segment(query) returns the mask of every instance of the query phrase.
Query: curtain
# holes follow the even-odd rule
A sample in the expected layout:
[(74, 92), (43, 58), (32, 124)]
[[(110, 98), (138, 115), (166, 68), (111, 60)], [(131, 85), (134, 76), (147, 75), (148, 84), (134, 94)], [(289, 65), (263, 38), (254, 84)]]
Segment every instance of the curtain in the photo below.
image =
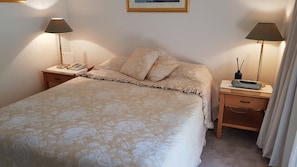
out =
[(295, 139), (291, 154), (289, 161), (288, 167), (296, 167), (297, 165), (297, 132), (295, 135)]
[(275, 87), (269, 102), (263, 121), (259, 134), (257, 141), (257, 145), (262, 148), (263, 156), (270, 158), (269, 166), (280, 166), (282, 160), (286, 139), (289, 126), (290, 118), (293, 111), (293, 105), (297, 98), (296, 96), (297, 70), (297, 15), (296, 2), (291, 24), (290, 31), (288, 37), (287, 43), (282, 61), (275, 85)]

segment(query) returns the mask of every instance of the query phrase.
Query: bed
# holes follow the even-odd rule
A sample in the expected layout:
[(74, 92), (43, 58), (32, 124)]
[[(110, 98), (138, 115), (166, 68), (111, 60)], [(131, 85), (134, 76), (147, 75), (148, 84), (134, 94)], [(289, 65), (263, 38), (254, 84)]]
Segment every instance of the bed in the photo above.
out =
[[(109, 60), (97, 66), (87, 73), (57, 86), (29, 97), (0, 109), (0, 166), (23, 166), (38, 167), (42, 166), (89, 167), (176, 167), (196, 167), (201, 162), (200, 157), (205, 141), (205, 134), (208, 128), (214, 128), (211, 119), (211, 93), (212, 77), (205, 65), (185, 63), (165, 56), (163, 52), (145, 48), (140, 48), (129, 57), (117, 57)], [(139, 78), (140, 74), (144, 68), (147, 68), (143, 79)], [(130, 73), (132, 67), (137, 76)], [(154, 76), (153, 68), (158, 71)], [(158, 67), (164, 68), (162, 73)]]

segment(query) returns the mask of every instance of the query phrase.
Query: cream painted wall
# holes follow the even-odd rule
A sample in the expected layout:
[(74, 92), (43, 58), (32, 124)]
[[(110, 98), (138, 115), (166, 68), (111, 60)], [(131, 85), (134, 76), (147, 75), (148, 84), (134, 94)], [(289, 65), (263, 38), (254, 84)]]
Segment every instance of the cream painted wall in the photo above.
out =
[[(182, 60), (193, 62), (200, 62), (206, 64), (213, 74), (217, 84), (223, 79), (233, 79), (236, 69), (236, 57), (245, 61), (242, 71), (244, 79), (256, 79), (258, 62), (260, 50), (260, 45), (256, 41), (244, 39), (257, 22), (275, 22), (282, 31), (286, 28), (284, 23), (287, 0), (252, 0), (248, 1), (244, 0), (211, 0), (205, 1), (191, 0), (190, 5), (190, 11), (187, 13), (130, 13), (126, 12), (126, 1), (90, 0), (68, 0), (68, 4), (69, 18), (75, 31), (72, 33), (70, 45), (72, 50), (75, 54), (78, 61), (85, 62), (90, 65), (94, 65), (114, 55), (125, 56), (130, 55), (134, 48), (138, 46), (157, 47), (162, 48), (172, 55)], [(260, 80), (273, 85), (279, 64), (279, 56), (282, 52), (279, 48), (280, 42), (266, 42), (264, 49), (264, 56), (262, 74)]]
[[(45, 68), (56, 64), (58, 60), (57, 40), (55, 35), (43, 33), (44, 29), (51, 17), (64, 17), (75, 31), (64, 36), (63, 45), (64, 51), (73, 51), (77, 62), (86, 62), (90, 65), (95, 65), (114, 55), (125, 56), (130, 55), (134, 48), (140, 45), (145, 46), (162, 48), (172, 55), (186, 61), (203, 63), (207, 65), (213, 74), (217, 84), (223, 79), (232, 79), (236, 68), (235, 58), (246, 59), (242, 71), (245, 79), (255, 79), (260, 46), (254, 41), (245, 39), (246, 35), (258, 21), (276, 22), (281, 30), (285, 30), (285, 10), (288, 0), (222, 0), (218, 1), (212, 0), (205, 1), (191, 0), (190, 5), (190, 12), (186, 13), (126, 13), (126, 0), (117, 1), (105, 0), (27, 0), (27, 3), (0, 3), (0, 19), (2, 23), (0, 27), (0, 107), (43, 90), (42, 76), (40, 71)], [(274, 79), (280, 59), (278, 43), (266, 43), (264, 52), (265, 56), (263, 73), (261, 80), (273, 84)], [(66, 39), (70, 38), (70, 44)]]
[(27, 3), (0, 3), (0, 19), (1, 23), (0, 28), (0, 94), (0, 107), (21, 99), (43, 90), (43, 86), (41, 70), (53, 65), (57, 63), (58, 59), (57, 53), (58, 55), (56, 36), (52, 34), (47, 34), (43, 32), (51, 17), (66, 17), (65, 4), (65, 0), (42, 0), (44, 1), (36, 0), (27, 0)]

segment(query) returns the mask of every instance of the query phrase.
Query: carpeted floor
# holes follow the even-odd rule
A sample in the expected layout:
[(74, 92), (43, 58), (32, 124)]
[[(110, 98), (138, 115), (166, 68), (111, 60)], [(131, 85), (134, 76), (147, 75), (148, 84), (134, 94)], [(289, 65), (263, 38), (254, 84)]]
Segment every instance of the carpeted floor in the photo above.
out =
[(257, 134), (256, 132), (252, 132), (243, 130), (229, 128), (223, 127), (223, 131), (221, 140), (216, 138), (216, 130), (208, 130), (206, 137), (206, 145), (203, 150), (202, 157), (201, 155), (202, 162), (198, 167), (267, 167), (268, 165), (269, 159), (262, 157), (261, 150), (256, 146)]

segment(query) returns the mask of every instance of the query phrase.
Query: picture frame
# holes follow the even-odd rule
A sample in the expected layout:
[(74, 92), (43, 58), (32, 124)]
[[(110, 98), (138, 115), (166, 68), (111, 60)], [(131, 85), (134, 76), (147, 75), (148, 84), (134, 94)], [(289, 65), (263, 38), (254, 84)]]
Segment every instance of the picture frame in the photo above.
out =
[(0, 0), (0, 2), (25, 2), (27, 0)]
[(127, 6), (127, 12), (188, 12), (189, 6), (189, 1), (191, 0), (126, 0)]

